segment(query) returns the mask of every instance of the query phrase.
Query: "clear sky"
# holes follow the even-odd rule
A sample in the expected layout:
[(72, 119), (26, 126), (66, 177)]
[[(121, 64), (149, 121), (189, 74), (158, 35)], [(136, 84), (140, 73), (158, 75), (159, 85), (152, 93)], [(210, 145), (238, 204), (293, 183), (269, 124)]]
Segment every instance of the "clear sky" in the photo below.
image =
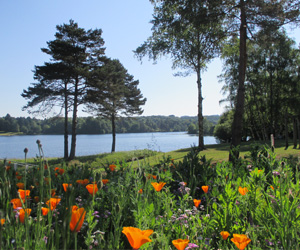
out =
[[(33, 81), (33, 71), (35, 65), (43, 65), (50, 58), (40, 50), (47, 47), (47, 41), (55, 40), (56, 25), (68, 23), (71, 18), (82, 28), (89, 29), (100, 28), (103, 32), (102, 36), (105, 42), (106, 56), (119, 60), (133, 77), (140, 82), (139, 87), (147, 99), (143, 115), (147, 116), (154, 115), (197, 116), (197, 95), (196, 74), (186, 77), (176, 77), (172, 75), (178, 71), (171, 70), (171, 59), (163, 58), (156, 64), (144, 57), (142, 64), (134, 56), (133, 51), (151, 35), (151, 24), (149, 23), (152, 18), (153, 7), (148, 0), (53, 0), (49, 1), (43, 0), (1, 0), (0, 5), (0, 22), (1, 28), (0, 51), (0, 118), (9, 113), (12, 117), (29, 116), (28, 112), (20, 110), (28, 102), (21, 95), (23, 89), (27, 89)], [(202, 75), (203, 89), (203, 115), (221, 114), (225, 107), (218, 104), (223, 97), (220, 91), (222, 86), (217, 77), (222, 71), (222, 65), (220, 60), (214, 60)], [(290, 34), (293, 37), (299, 36), (299, 29)], [(79, 111), (79, 116), (89, 115)]]

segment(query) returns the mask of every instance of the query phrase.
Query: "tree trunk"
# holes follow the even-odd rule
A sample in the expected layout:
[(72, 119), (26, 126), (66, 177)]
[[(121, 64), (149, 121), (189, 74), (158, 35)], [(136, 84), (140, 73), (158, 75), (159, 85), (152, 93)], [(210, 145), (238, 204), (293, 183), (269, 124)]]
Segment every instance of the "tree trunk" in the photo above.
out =
[(77, 117), (78, 99), (78, 79), (76, 79), (75, 88), (74, 98), (73, 109), (72, 127), (72, 133), (71, 144), (71, 148), (70, 153), (69, 160), (73, 160), (75, 158), (76, 140), (76, 135), (77, 121)]
[(271, 125), (270, 129), (270, 133), (274, 135), (275, 135), (274, 130), (274, 126), (273, 109), (273, 73), (271, 69), (269, 73), (270, 75), (270, 127)]
[(296, 149), (297, 147), (297, 121), (296, 117), (293, 117), (293, 148)]
[(241, 21), (240, 28), (240, 37), (239, 54), (240, 52), (239, 59), (239, 82), (237, 94), (235, 110), (233, 122), (232, 127), (232, 135), (231, 150), (229, 154), (229, 161), (233, 161), (239, 157), (239, 152), (236, 147), (240, 144), (242, 136), (243, 120), (244, 107), (245, 97), (245, 78), (247, 58), (246, 46), (247, 34), (246, 25), (245, 0), (240, 0)]
[(300, 116), (298, 116), (297, 119), (297, 123), (298, 133), (299, 147), (298, 147), (300, 150)]
[(64, 159), (67, 160), (68, 158), (68, 100), (67, 87), (67, 83), (65, 83), (65, 91), (64, 95), (65, 95), (64, 105), (65, 110), (64, 125)]
[(286, 110), (285, 115), (285, 150), (287, 150), (289, 145), (288, 144), (288, 115)]
[(112, 149), (111, 151), (112, 153), (115, 152), (116, 138), (115, 122), (115, 114), (112, 114), (111, 120), (112, 124)]
[(203, 107), (202, 102), (203, 104), (202, 90), (201, 75), (200, 68), (197, 72), (197, 77), (198, 95), (198, 127), (199, 131), (198, 142), (198, 146), (199, 150), (203, 150), (204, 149), (204, 145), (203, 132), (204, 134), (203, 127)]

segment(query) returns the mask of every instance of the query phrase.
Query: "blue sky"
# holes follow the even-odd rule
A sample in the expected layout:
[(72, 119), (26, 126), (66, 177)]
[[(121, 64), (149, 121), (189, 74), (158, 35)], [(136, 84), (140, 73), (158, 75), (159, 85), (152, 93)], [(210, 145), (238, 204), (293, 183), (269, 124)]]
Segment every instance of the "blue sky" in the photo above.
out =
[[(87, 29), (101, 28), (103, 32), (102, 36), (105, 42), (106, 55), (121, 62), (131, 75), (140, 82), (139, 88), (147, 99), (143, 115), (147, 116), (154, 115), (170, 115), (181, 116), (186, 115), (193, 116), (197, 115), (197, 95), (196, 74), (186, 77), (176, 77), (172, 75), (178, 71), (171, 70), (171, 60), (163, 57), (156, 65), (146, 57), (141, 64), (134, 56), (133, 51), (151, 35), (151, 24), (149, 23), (152, 18), (153, 7), (148, 0), (63, 0), (12, 0), (8, 1), (2, 0), (0, 4), (1, 13), (0, 18), (1, 31), (2, 35), (0, 41), (0, 82), (1, 86), (0, 97), (0, 118), (8, 113), (12, 116), (30, 116), (27, 112), (20, 109), (28, 102), (21, 95), (23, 89), (27, 89), (34, 80), (32, 71), (35, 65), (41, 65), (50, 60), (48, 56), (41, 52), (41, 48), (47, 47), (46, 42), (53, 40), (57, 25), (68, 23), (71, 18), (81, 27)], [(225, 108), (219, 105), (219, 100), (223, 98), (220, 92), (222, 86), (217, 77), (222, 72), (222, 65), (220, 60), (214, 60), (202, 75), (203, 89), (203, 115), (221, 114)], [(291, 33), (292, 38), (298, 35), (297, 41), (300, 42), (299, 29)], [(89, 115), (80, 111), (79, 116)]]

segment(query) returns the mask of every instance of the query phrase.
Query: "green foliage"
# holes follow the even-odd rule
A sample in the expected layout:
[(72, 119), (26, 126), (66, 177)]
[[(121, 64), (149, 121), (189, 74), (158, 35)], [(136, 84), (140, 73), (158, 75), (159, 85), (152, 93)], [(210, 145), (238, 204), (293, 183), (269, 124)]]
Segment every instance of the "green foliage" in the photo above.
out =
[(230, 142), (231, 140), (232, 134), (232, 130), (233, 112), (231, 111), (227, 111), (222, 114), (218, 122), (214, 129), (214, 136), (220, 140), (222, 142)]
[[(138, 117), (119, 117), (116, 121), (116, 133), (132, 133), (155, 132), (165, 132), (188, 131), (188, 125), (197, 123), (197, 117), (186, 117), (164, 116), (142, 116)], [(56, 117), (40, 120), (41, 119), (20, 117), (15, 118), (8, 115), (4, 117), (0, 118), (0, 131), (7, 132), (21, 132), (25, 134), (64, 134), (64, 118), (60, 117)], [(77, 134), (107, 134), (111, 133), (111, 123), (108, 119), (91, 117), (79, 117), (77, 121)], [(212, 131), (214, 127), (214, 123), (219, 116), (208, 116), (204, 118), (204, 135), (212, 135)], [(19, 128), (18, 131), (12, 131), (13, 125)], [(68, 124), (69, 130), (71, 130), (71, 119)], [(9, 119), (5, 118), (9, 116)]]
[[(5, 249), (23, 248), (38, 249), (130, 249), (130, 244), (122, 231), (124, 226), (133, 226), (143, 230), (150, 229), (154, 231), (150, 237), (152, 241), (142, 246), (141, 249), (170, 249), (173, 240), (180, 238), (184, 239), (189, 238), (190, 242), (198, 245), (200, 249), (234, 249), (235, 247), (230, 240), (233, 234), (246, 234), (251, 240), (248, 249), (274, 249), (274, 245), (279, 249), (297, 249), (300, 245), (298, 237), (300, 225), (299, 198), (300, 191), (298, 167), (299, 161), (293, 158), (278, 161), (271, 151), (264, 147), (253, 145), (247, 160), (241, 160), (238, 165), (226, 161), (214, 164), (203, 156), (199, 156), (197, 148), (192, 148), (182, 161), (175, 161), (167, 156), (155, 165), (141, 164), (135, 167), (130, 163), (123, 162), (117, 163), (114, 171), (110, 170), (109, 161), (99, 173), (97, 168), (87, 164), (67, 165), (62, 164), (60, 168), (64, 168), (64, 173), (59, 173), (59, 170), (45, 162), (40, 145), (41, 154), (38, 158), (39, 164), (33, 167), (17, 169), (18, 175), (23, 176), (21, 180), (16, 179), (16, 171), (10, 162), (5, 161), (0, 167), (4, 168), (0, 175), (0, 217), (6, 220), (0, 228), (0, 246)], [(10, 200), (17, 197), (17, 183), (23, 181), (26, 189), (31, 189), (30, 195), (21, 206), (32, 208), (30, 216), (26, 217), (24, 224), (19, 222), (17, 211), (10, 204)], [(85, 208), (87, 213), (82, 227), (78, 233), (72, 233), (68, 227), (71, 217), (69, 208), (74, 205)], [(61, 200), (58, 206), (46, 216), (42, 216), (40, 208), (48, 206), (43, 201), (47, 201), (52, 196), (53, 188)], [(75, 180), (87, 178), (89, 182), (95, 182), (99, 189), (94, 196), (88, 193), (84, 185), (78, 184)], [(161, 191), (155, 191), (151, 182), (165, 182), (166, 184)], [(220, 231), (228, 231), (230, 235), (226, 241), (220, 235)], [(197, 209), (194, 205), (192, 199), (201, 199), (201, 204)], [(63, 191), (62, 183), (72, 184), (72, 188)], [(249, 190), (244, 194), (239, 193), (239, 187), (245, 187)], [(204, 193), (202, 186), (209, 186), (208, 192)], [(33, 201), (35, 196), (40, 196), (40, 202)], [(109, 179), (108, 184), (103, 184), (102, 179)]]

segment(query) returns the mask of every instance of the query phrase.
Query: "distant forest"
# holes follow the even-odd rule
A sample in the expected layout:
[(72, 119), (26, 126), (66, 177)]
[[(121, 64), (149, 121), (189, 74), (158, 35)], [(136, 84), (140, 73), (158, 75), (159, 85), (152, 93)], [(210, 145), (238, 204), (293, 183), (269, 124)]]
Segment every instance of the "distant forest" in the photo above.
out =
[[(131, 133), (154, 132), (165, 132), (188, 131), (188, 133), (195, 134), (197, 133), (197, 117), (186, 116), (178, 117), (172, 115), (168, 116), (151, 116), (129, 117), (122, 117), (117, 119), (116, 124), (116, 133)], [(0, 118), (0, 132), (11, 132), (20, 133), (28, 135), (39, 134), (64, 134), (64, 117), (56, 117), (44, 119), (39, 119), (28, 117), (20, 117), (14, 118), (8, 114), (4, 117)], [(109, 134), (112, 132), (111, 127), (111, 121), (106, 119), (96, 117), (79, 117), (78, 120), (77, 134)], [(204, 135), (213, 135), (214, 128), (219, 119), (219, 115), (204, 116)], [(69, 131), (71, 131), (71, 118), (69, 121)]]

